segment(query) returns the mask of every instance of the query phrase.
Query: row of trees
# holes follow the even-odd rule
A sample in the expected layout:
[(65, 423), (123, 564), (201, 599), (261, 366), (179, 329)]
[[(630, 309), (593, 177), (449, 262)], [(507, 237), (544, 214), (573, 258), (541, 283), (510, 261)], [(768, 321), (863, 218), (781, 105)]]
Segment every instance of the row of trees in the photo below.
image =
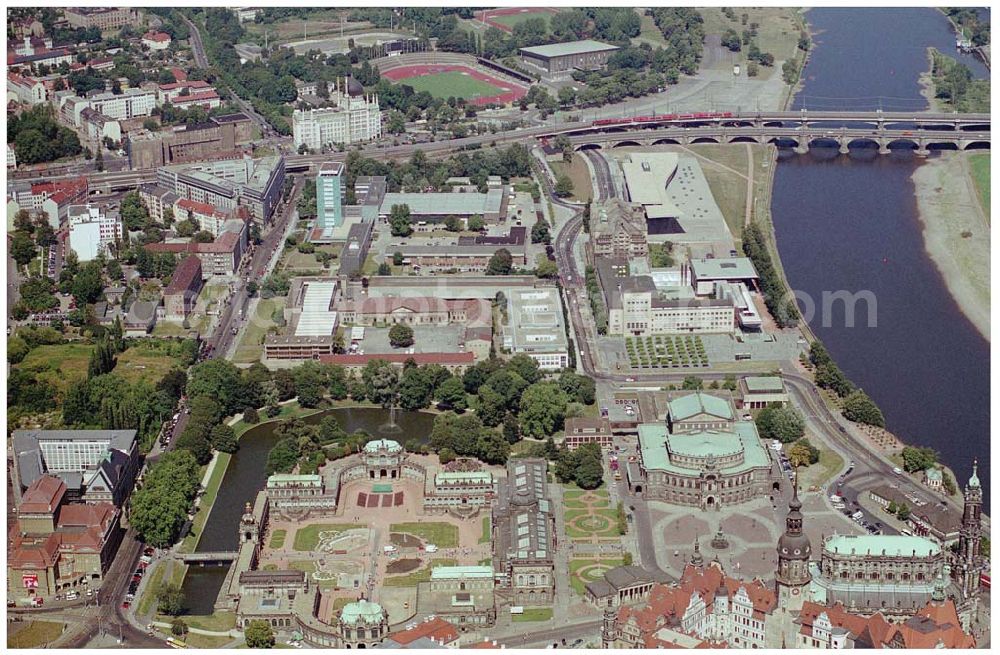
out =
[(752, 222), (743, 229), (742, 246), (744, 252), (752, 261), (758, 273), (767, 309), (780, 327), (793, 327), (797, 324), (800, 314), (794, 298), (786, 289), (777, 270), (774, 265), (762, 230), (756, 222)]
[(8, 126), (7, 143), (13, 147), (18, 162), (22, 164), (33, 164), (54, 161), (61, 158), (79, 156), (83, 151), (79, 139), (73, 131), (57, 123), (53, 108), (47, 104), (39, 104), (21, 113), (8, 117)]
[(199, 464), (191, 453), (181, 448), (164, 454), (147, 472), (142, 487), (133, 494), (131, 499), (130, 524), (141, 536), (143, 542), (159, 548), (167, 547), (176, 541), (189, 513), (192, 503), (200, 485)]

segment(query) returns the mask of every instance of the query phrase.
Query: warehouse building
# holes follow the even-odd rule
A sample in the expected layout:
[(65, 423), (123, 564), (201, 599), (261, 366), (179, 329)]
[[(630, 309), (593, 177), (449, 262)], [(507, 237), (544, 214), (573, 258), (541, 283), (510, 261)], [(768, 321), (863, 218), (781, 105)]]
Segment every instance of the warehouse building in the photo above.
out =
[(405, 205), (410, 209), (411, 222), (430, 221), (442, 221), (449, 216), (455, 216), (464, 220), (474, 216), (481, 216), (485, 222), (496, 222), (504, 215), (508, 199), (501, 189), (491, 189), (486, 193), (386, 193), (382, 200), (379, 211), (380, 218), (386, 219), (391, 213), (392, 207), (396, 205)]
[(528, 47), (519, 49), (522, 59), (527, 63), (541, 69), (550, 74), (568, 71), (575, 69), (586, 70), (596, 70), (604, 68), (611, 55), (620, 48), (593, 40), (582, 40), (572, 42)]

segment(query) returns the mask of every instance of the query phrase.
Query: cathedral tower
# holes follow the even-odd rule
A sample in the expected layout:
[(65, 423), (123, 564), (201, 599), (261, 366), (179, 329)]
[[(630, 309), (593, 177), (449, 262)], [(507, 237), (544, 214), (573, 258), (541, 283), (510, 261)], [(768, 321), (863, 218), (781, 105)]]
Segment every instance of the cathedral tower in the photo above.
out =
[(806, 588), (810, 582), (809, 561), (811, 554), (811, 543), (803, 531), (803, 517), (801, 513), (802, 504), (797, 495), (797, 484), (793, 484), (793, 496), (789, 504), (789, 510), (786, 520), (786, 529), (783, 535), (779, 538), (777, 547), (778, 561), (776, 576), (776, 592), (778, 596), (778, 606), (790, 610), (797, 611), (801, 609)]

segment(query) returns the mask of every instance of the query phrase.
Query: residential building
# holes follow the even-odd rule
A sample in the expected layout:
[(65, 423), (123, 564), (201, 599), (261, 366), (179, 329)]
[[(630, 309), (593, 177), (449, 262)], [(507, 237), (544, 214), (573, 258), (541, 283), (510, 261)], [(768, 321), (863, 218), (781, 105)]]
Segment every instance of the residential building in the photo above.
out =
[(71, 501), (98, 502), (110, 502), (120, 508), (130, 493), (139, 470), (140, 456), (135, 430), (14, 430), (12, 437), (14, 464), (15, 497), (41, 477), (47, 475), (60, 478), (66, 485), (68, 497)]
[(165, 50), (171, 45), (171, 38), (169, 34), (163, 32), (149, 31), (144, 34), (141, 39), (141, 43), (147, 48), (152, 51), (160, 51)]
[(551, 605), (555, 599), (555, 550), (556, 546), (555, 515), (547, 489), (547, 462), (542, 459), (509, 459), (507, 466), (507, 477), (501, 481), (498, 494), (492, 506), (492, 524), (493, 566), (497, 583), (497, 591), (510, 605), (521, 606)]
[(347, 144), (374, 140), (380, 138), (382, 134), (381, 114), (377, 95), (369, 96), (365, 95), (362, 87), (352, 77), (338, 82), (330, 93), (329, 100), (334, 106), (320, 109), (298, 110), (293, 111), (293, 133), (294, 145), (296, 149), (304, 145), (311, 150), (319, 150), (324, 147), (336, 144)]
[(195, 201), (180, 197), (173, 206), (175, 222), (190, 220), (198, 224), (198, 231), (207, 231), (217, 238), (223, 231), (227, 222), (234, 219), (234, 210), (224, 211), (210, 204)]
[(102, 30), (106, 30), (118, 28), (128, 25), (138, 24), (140, 17), (139, 10), (131, 8), (121, 7), (116, 8), (106, 7), (74, 7), (63, 9), (64, 17), (71, 26), (78, 28), (87, 28), (96, 27)]
[(603, 648), (734, 648), (745, 649), (778, 648), (780, 636), (775, 629), (778, 605), (776, 595), (759, 579), (747, 581), (727, 576), (718, 560), (705, 565), (696, 543), (696, 550), (691, 563), (686, 566), (679, 582), (673, 585), (657, 584), (650, 589), (646, 603), (638, 606), (622, 605), (616, 610), (606, 610), (610, 616), (602, 636)]
[(240, 159), (161, 166), (157, 171), (157, 185), (173, 191), (180, 197), (215, 206), (224, 210), (245, 207), (254, 221), (260, 225), (269, 223), (283, 192), (285, 173), (285, 159), (280, 155), (255, 159), (245, 157)]
[(851, 613), (868, 614), (879, 612), (888, 615), (913, 615), (930, 600), (936, 579), (944, 573), (946, 557), (940, 545), (924, 537), (900, 535), (833, 535), (824, 540), (819, 564), (812, 563), (812, 600), (830, 605), (841, 602)]
[(35, 48), (31, 54), (19, 55), (8, 53), (7, 62), (8, 71), (12, 68), (17, 69), (26, 70), (32, 66), (47, 65), (51, 67), (56, 67), (64, 63), (71, 64), (74, 60), (75, 56), (73, 52), (66, 48), (56, 48), (52, 49), (40, 48)]
[(111, 503), (78, 504), (69, 502), (66, 483), (57, 477), (42, 475), (30, 485), (17, 507), (17, 516), (10, 537), (7, 565), (7, 599), (18, 604), (27, 604), (34, 598), (51, 599), (57, 594), (72, 590), (82, 592), (89, 588), (98, 589), (111, 565), (124, 533), (120, 525), (120, 511)]
[(123, 320), (124, 336), (129, 337), (142, 338), (149, 335), (156, 323), (160, 298), (152, 301), (144, 301), (136, 300), (132, 302)]
[(248, 246), (249, 222), (242, 218), (233, 218), (225, 221), (221, 234), (211, 243), (201, 243), (193, 241), (178, 241), (146, 244), (142, 247), (149, 252), (158, 253), (168, 252), (180, 255), (187, 252), (196, 255), (201, 261), (203, 276), (218, 275), (233, 275), (238, 269)]
[(574, 70), (596, 70), (604, 68), (611, 55), (620, 49), (616, 46), (588, 39), (584, 40), (520, 48), (519, 52), (523, 61), (550, 74), (566, 72)]
[(626, 468), (629, 489), (647, 498), (709, 510), (717, 510), (723, 506), (738, 505), (770, 494), (780, 486), (781, 475), (760, 441), (755, 424), (751, 421), (736, 420), (735, 410), (730, 399), (698, 392), (671, 397), (666, 423), (646, 423), (639, 425), (639, 479), (633, 479), (633, 468)]
[(431, 569), (430, 581), (417, 583), (417, 609), (420, 613), (440, 617), (465, 629), (490, 627), (496, 623), (496, 606), (494, 594), (494, 572), (492, 566), (437, 566)]
[(154, 184), (140, 184), (138, 189), (139, 193), (139, 197), (149, 213), (149, 217), (158, 223), (163, 223), (165, 210), (174, 211), (174, 206), (180, 198), (174, 192)]
[(176, 267), (169, 284), (163, 291), (165, 318), (169, 320), (183, 321), (194, 309), (198, 296), (203, 285), (202, 278), (202, 267), (200, 259), (196, 256), (188, 255)]
[(574, 417), (565, 419), (565, 435), (563, 439), (563, 445), (571, 451), (586, 443), (596, 443), (603, 448), (610, 448), (613, 444), (613, 435), (610, 422), (607, 418)]
[(777, 376), (747, 376), (739, 379), (740, 403), (740, 407), (746, 409), (761, 409), (772, 404), (785, 405), (790, 401), (782, 378)]
[(16, 155), (15, 151), (11, 144), (7, 144), (7, 169), (17, 169)]
[(240, 23), (249, 22), (253, 22), (262, 9), (259, 7), (234, 7), (232, 10), (236, 15)]
[(626, 260), (647, 257), (649, 252), (647, 240), (648, 233), (645, 216), (640, 206), (630, 204), (618, 198), (613, 198), (600, 203), (592, 203), (591, 208), (590, 226), (591, 238), (588, 243), (592, 253), (591, 257), (600, 256)]
[(320, 165), (316, 179), (316, 193), (317, 209), (316, 228), (337, 228), (344, 223), (343, 208), (346, 189), (343, 185), (345, 168), (343, 162), (327, 162)]
[(90, 107), (85, 107), (80, 113), (79, 126), (84, 137), (93, 141), (103, 142), (105, 138), (118, 143), (122, 138), (122, 128), (120, 122)]
[(172, 103), (180, 96), (216, 90), (209, 82), (202, 80), (185, 81), (177, 81), (172, 83), (160, 84), (157, 87), (157, 101), (159, 104)]
[(568, 343), (560, 295), (556, 287), (512, 290), (507, 294), (507, 324), (502, 325), (504, 349), (513, 354), (526, 354), (538, 362), (540, 369), (550, 371), (566, 368), (570, 365)]
[(125, 89), (121, 94), (116, 95), (110, 92), (101, 93), (85, 99), (91, 108), (113, 119), (124, 120), (133, 118), (150, 116), (156, 105), (156, 95), (154, 91), (140, 88)]
[(50, 225), (54, 230), (59, 230), (62, 222), (67, 218), (70, 206), (87, 201), (89, 189), (88, 177), (83, 176), (65, 181), (37, 183), (21, 182), (8, 182), (8, 196), (14, 202), (8, 208), (14, 212), (24, 209), (46, 215)]
[(33, 77), (23, 76), (12, 72), (8, 72), (7, 77), (7, 98), (8, 102), (12, 100), (28, 105), (36, 105), (46, 102), (48, 98), (45, 84), (40, 80)]
[(113, 246), (123, 238), (123, 225), (118, 207), (105, 204), (87, 204), (68, 207), (69, 246), (77, 255), (80, 262), (87, 262), (96, 258), (102, 253), (108, 253)]

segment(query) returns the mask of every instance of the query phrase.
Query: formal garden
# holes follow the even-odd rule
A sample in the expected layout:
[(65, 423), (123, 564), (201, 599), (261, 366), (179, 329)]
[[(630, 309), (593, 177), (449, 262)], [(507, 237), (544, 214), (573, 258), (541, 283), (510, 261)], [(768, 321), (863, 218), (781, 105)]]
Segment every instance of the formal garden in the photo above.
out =
[(564, 520), (566, 533), (572, 540), (599, 543), (603, 540), (611, 539), (616, 541), (621, 534), (622, 522), (619, 515), (619, 511), (611, 507), (607, 490), (586, 491), (568, 487), (564, 492)]
[(701, 337), (696, 335), (659, 335), (643, 337), (625, 337), (626, 351), (632, 368), (691, 368), (708, 367), (709, 360)]
[(574, 558), (569, 561), (570, 583), (575, 592), (581, 596), (585, 596), (585, 587), (587, 583), (603, 579), (605, 572), (613, 568), (624, 565), (624, 560), (616, 558)]

